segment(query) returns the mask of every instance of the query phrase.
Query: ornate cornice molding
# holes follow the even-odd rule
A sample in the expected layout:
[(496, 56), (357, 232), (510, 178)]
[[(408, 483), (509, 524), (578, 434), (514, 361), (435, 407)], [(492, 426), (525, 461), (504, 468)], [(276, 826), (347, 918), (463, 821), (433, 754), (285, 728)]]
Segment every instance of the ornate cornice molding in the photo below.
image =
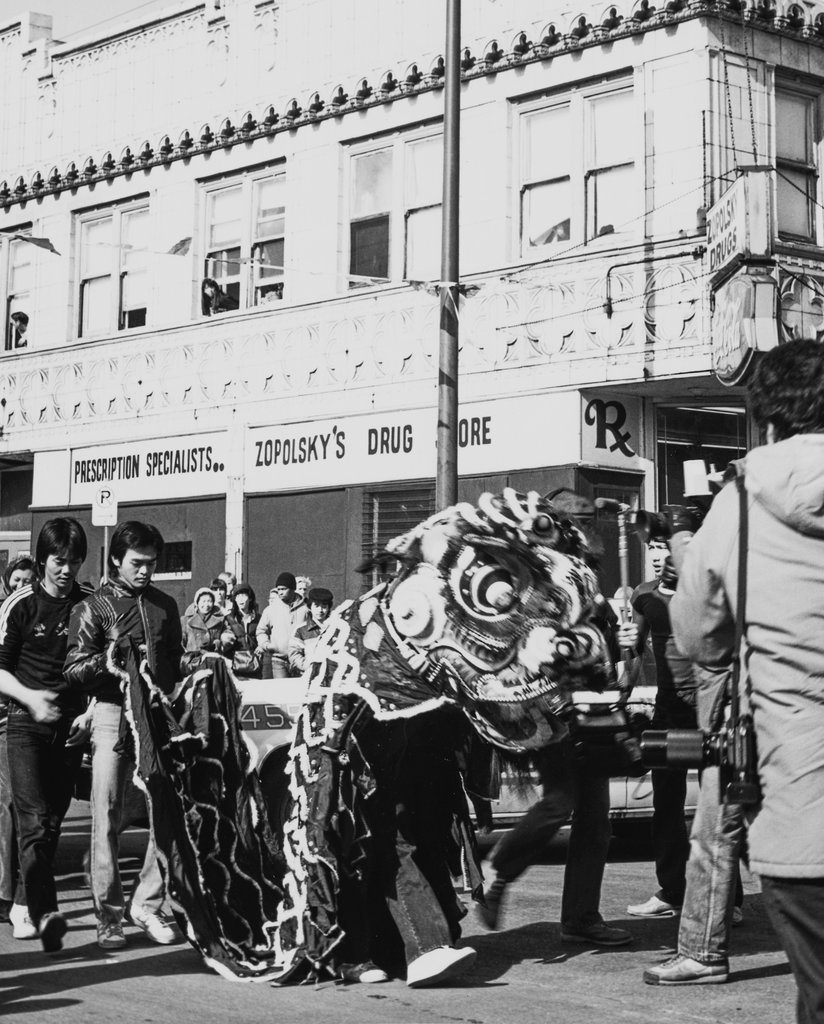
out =
[[(110, 150), (96, 159), (91, 155), (72, 160), (62, 172), (56, 165), (45, 174), (38, 169), (28, 182), (21, 176), (0, 182), (0, 206), (3, 210), (67, 191), (181, 161), (284, 132), (294, 132), (303, 127), (439, 89), (443, 86), (444, 60), (439, 55), (424, 72), (416, 62), (398, 76), (390, 70), (376, 84), (360, 77), (349, 91), (340, 83), (327, 98), (316, 90), (302, 102), (294, 96), (279, 110), (268, 104), (257, 116), (249, 109), (235, 125), (227, 115), (214, 131), (208, 122), (197, 130), (185, 129), (163, 134), (153, 144), (147, 139), (125, 147), (117, 159)], [(465, 82), (541, 62), (699, 18), (713, 18), (754, 27), (824, 47), (824, 13), (784, 0), (668, 0), (659, 10), (648, 0), (637, 0), (625, 14), (618, 3), (603, 10), (601, 23), (592, 24), (585, 14), (576, 15), (569, 24), (548, 23), (534, 42), (526, 31), (518, 32), (505, 48), (493, 37), (478, 56), (463, 49), (461, 78)]]

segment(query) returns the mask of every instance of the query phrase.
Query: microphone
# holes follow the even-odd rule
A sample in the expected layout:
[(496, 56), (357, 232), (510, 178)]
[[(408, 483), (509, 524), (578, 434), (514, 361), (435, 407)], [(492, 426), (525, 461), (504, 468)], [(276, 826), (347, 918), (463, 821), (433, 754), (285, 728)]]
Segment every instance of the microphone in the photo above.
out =
[(594, 504), (597, 509), (609, 512), (614, 512), (620, 514), (630, 512), (631, 506), (613, 499), (603, 497), (595, 499)]

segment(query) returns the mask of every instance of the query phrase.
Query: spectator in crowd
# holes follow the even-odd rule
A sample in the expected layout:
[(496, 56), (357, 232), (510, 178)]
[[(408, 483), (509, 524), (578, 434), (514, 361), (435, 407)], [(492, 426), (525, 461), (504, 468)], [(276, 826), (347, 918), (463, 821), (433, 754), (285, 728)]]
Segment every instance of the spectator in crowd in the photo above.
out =
[[(8, 700), (0, 693), (0, 922), (8, 921), (15, 890), (15, 877), (17, 870), (17, 836), (14, 818), (7, 752), (7, 728)], [(29, 555), (16, 557), (8, 564), (2, 578), (3, 597), (7, 597), (22, 587), (31, 583), (34, 578), (34, 561)]]
[(227, 623), (226, 618), (217, 610), (213, 588), (202, 587), (196, 592), (194, 600), (195, 612), (190, 618), (182, 620), (184, 649), (187, 653), (210, 652), (225, 655), (230, 654), (235, 644), (235, 634)]
[[(762, 356), (749, 389), (753, 416), (766, 435), (767, 445), (753, 449), (737, 467), (746, 489), (748, 527), (744, 651), (750, 705), (754, 721), (761, 803), (749, 829), (750, 866), (760, 877), (767, 914), (786, 952), (798, 986), (797, 1019), (802, 1024), (824, 1021), (824, 714), (824, 384), (824, 345), (811, 339), (788, 342)], [(738, 552), (741, 524), (737, 487), (728, 485), (720, 492), (700, 529), (689, 542), (672, 611), (674, 632), (679, 648), (708, 675), (718, 680), (739, 653), (735, 648), (735, 620), (738, 601)], [(722, 861), (711, 868), (725, 871), (737, 852), (726, 843)], [(701, 855), (700, 837), (694, 837), (694, 854)]]
[(232, 610), (227, 618), (227, 623), (235, 635), (237, 644), (240, 648), (252, 652), (257, 651), (257, 641), (256, 634), (260, 616), (254, 591), (250, 585), (245, 583), (240, 583), (233, 588), (231, 596)]
[(237, 579), (234, 573), (227, 570), (223, 570), (225, 571), (218, 573), (218, 578), (222, 579), (226, 584), (228, 593), (230, 594), (237, 584)]
[(84, 599), (76, 578), (88, 551), (85, 533), (76, 519), (56, 518), (45, 522), (36, 544), (37, 580), (18, 589), (3, 605), (0, 615), (0, 692), (9, 698), (7, 733), (9, 777), (14, 804), (20, 862), (20, 889), (10, 913), (14, 938), (24, 939), (39, 936), (45, 951), (60, 950), (67, 927), (65, 917), (59, 912), (53, 865), (62, 822), (71, 800), (74, 782), (82, 754), (79, 744), (88, 739), (88, 724), (83, 714), (84, 698), (69, 689), (63, 677), (69, 618), (73, 607)]
[(22, 555), (13, 559), (7, 566), (2, 575), (2, 592), (0, 598), (4, 598), (15, 592), (22, 586), (31, 583), (35, 577), (35, 564), (30, 555)]
[[(261, 655), (257, 639), (257, 628), (260, 618), (254, 591), (248, 584), (242, 583), (234, 587), (231, 596), (232, 611), (226, 618), (226, 625), (233, 632), (232, 657), (242, 652), (246, 655)], [(233, 668), (237, 668), (239, 676), (248, 675), (259, 676), (261, 667), (257, 666), (250, 673), (233, 664)]]
[(308, 613), (306, 603), (296, 593), (296, 579), (292, 573), (283, 572), (277, 577), (275, 585), (270, 592), (268, 606), (263, 612), (257, 628), (258, 647), (264, 652), (263, 678), (287, 678), (289, 674), (289, 661), (288, 657), (289, 639), (297, 628), (305, 623)]
[(288, 655), (291, 674), (297, 676), (302, 675), (308, 659), (311, 655), (324, 626), (332, 611), (333, 597), (332, 592), (325, 588), (314, 588), (309, 590), (307, 597), (309, 616), (305, 623), (295, 629), (290, 637)]
[(179, 611), (174, 600), (150, 584), (164, 541), (156, 527), (135, 520), (118, 524), (111, 538), (108, 556), (109, 581), (74, 609), (71, 619), (65, 675), (73, 691), (96, 696), (92, 714), (92, 779), (91, 802), (92, 824), (91, 879), (99, 947), (112, 950), (125, 946), (124, 916), (156, 943), (169, 944), (179, 939), (178, 931), (163, 912), (165, 889), (151, 829), (142, 867), (128, 906), (124, 900), (118, 862), (119, 830), (127, 779), (133, 775), (136, 765), (119, 742), (123, 707), (120, 679), (113, 663), (118, 642), (129, 638), (145, 649), (149, 667), (159, 688), (168, 693), (198, 659), (193, 656), (184, 656)]
[(295, 592), (299, 597), (308, 602), (307, 594), (312, 588), (312, 580), (307, 576), (298, 575), (296, 578)]
[(213, 594), (214, 602), (214, 610), (216, 614), (224, 617), (230, 613), (232, 609), (231, 603), (228, 598), (229, 588), (226, 581), (220, 576), (213, 578), (209, 586)]

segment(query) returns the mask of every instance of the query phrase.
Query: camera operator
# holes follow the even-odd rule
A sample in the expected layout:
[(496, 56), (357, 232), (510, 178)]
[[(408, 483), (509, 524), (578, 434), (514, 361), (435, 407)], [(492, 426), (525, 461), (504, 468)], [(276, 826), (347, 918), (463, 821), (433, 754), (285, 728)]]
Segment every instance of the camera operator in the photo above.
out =
[[(766, 354), (757, 368), (750, 389), (753, 416), (766, 433), (767, 445), (753, 450), (737, 468), (744, 478), (748, 503), (747, 589), (743, 676), (747, 677), (755, 729), (762, 801), (749, 829), (750, 865), (761, 877), (767, 913), (787, 953), (799, 989), (797, 1009), (798, 1022), (824, 1022), (824, 702), (824, 345), (811, 340), (791, 341)], [(733, 662), (738, 582), (739, 507), (736, 487), (726, 486), (718, 496), (699, 533), (690, 541), (671, 611), (676, 643), (689, 659), (701, 667), (700, 686), (719, 676)]]

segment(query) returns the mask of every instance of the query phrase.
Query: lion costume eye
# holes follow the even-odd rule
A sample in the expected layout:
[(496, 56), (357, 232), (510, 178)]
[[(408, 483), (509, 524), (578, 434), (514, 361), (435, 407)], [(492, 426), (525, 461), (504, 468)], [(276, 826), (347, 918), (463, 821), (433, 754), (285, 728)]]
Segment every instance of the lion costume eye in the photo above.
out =
[(458, 562), (453, 579), (460, 602), (466, 609), (476, 615), (491, 617), (505, 614), (518, 603), (518, 582), (504, 565), (488, 556), (468, 548)]

